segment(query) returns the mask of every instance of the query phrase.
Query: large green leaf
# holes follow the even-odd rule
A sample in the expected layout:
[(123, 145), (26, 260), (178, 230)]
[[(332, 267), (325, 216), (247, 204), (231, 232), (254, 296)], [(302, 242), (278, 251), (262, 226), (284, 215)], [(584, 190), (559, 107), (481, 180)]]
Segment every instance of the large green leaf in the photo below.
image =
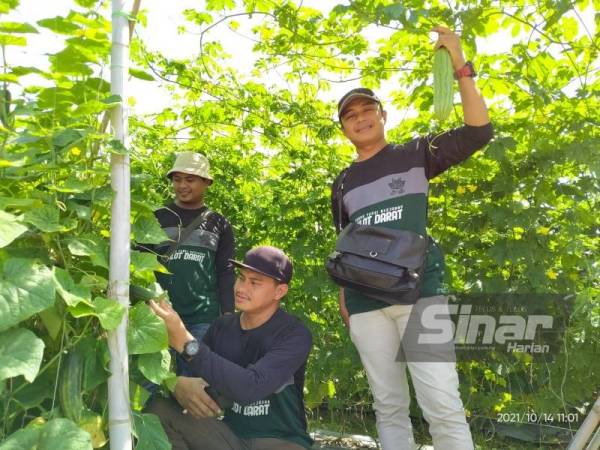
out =
[(9, 436), (7, 439), (0, 443), (0, 450), (38, 450), (38, 444), (41, 433), (41, 427), (28, 427), (17, 431)]
[(78, 345), (85, 359), (83, 382), (83, 390), (88, 391), (105, 382), (110, 375), (108, 367), (110, 355), (106, 338), (98, 339), (91, 335), (82, 339)]
[(93, 264), (101, 267), (108, 268), (108, 247), (105, 241), (94, 236), (83, 236), (83, 237), (71, 240), (68, 245), (69, 250), (73, 255), (80, 256), (88, 256)]
[(76, 284), (71, 277), (71, 275), (64, 269), (54, 266), (54, 278), (57, 291), (68, 306), (73, 306), (80, 302), (85, 302), (89, 303), (91, 300), (91, 293), (89, 288), (81, 284)]
[(138, 361), (138, 366), (143, 375), (149, 380), (156, 384), (160, 384), (165, 379), (169, 377), (170, 373), (171, 355), (169, 351), (165, 349), (160, 352), (144, 354), (140, 355)]
[(134, 411), (133, 413), (134, 421), (134, 434), (138, 439), (136, 447), (136, 450), (171, 450), (171, 445), (158, 417), (152, 414), (145, 414)]
[(9, 244), (15, 239), (27, 230), (27, 227), (23, 225), (17, 217), (9, 213), (0, 210), (0, 248), (5, 246)]
[(51, 420), (41, 429), (41, 433), (39, 437), (39, 448), (69, 450), (81, 450), (92, 449), (91, 437), (88, 433), (79, 428), (77, 424), (67, 419), (60, 418)]
[(63, 226), (60, 223), (58, 206), (45, 205), (40, 208), (31, 209), (27, 211), (24, 216), (25, 221), (33, 225), (41, 231), (50, 233), (64, 230)]
[(39, 370), (43, 355), (44, 345), (43, 341), (37, 337), (34, 333), (27, 329), (17, 328), (0, 333), (0, 380), (15, 377), (22, 374), (27, 381), (32, 382), (35, 378)]
[(138, 243), (145, 244), (157, 244), (169, 239), (168, 237), (161, 227), (154, 215), (144, 215), (137, 218), (132, 227), (134, 238)]
[(41, 26), (49, 29), (55, 32), (63, 34), (71, 35), (77, 32), (81, 28), (65, 18), (60, 16), (57, 16), (53, 18), (42, 19), (36, 23)]
[(73, 317), (83, 317), (92, 316), (97, 317), (103, 328), (109, 331), (115, 329), (120, 323), (125, 312), (125, 308), (121, 304), (116, 301), (101, 297), (96, 297), (92, 303), (86, 302), (81, 302), (67, 308)]
[(130, 354), (142, 354), (159, 352), (167, 348), (168, 344), (168, 337), (166, 327), (161, 319), (157, 317), (145, 303), (139, 303), (131, 308), (129, 313), (128, 336), (128, 346)]
[(116, 301), (102, 297), (97, 297), (94, 301), (94, 305), (96, 310), (96, 314), (103, 328), (108, 331), (114, 330), (120, 323), (126, 311), (125, 307)]
[(54, 304), (55, 294), (55, 288), (52, 273), (48, 268), (39, 264), (33, 260), (16, 258), (6, 261), (0, 279), (0, 331), (7, 329), (30, 317), (34, 314), (44, 310)]

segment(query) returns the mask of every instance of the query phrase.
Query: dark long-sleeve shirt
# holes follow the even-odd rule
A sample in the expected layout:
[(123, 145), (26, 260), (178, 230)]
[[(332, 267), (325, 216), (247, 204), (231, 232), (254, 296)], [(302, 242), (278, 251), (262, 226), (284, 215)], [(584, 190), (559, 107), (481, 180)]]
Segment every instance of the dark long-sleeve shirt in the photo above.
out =
[(233, 407), (225, 412), (225, 420), (239, 436), (244, 438), (261, 437), (277, 437), (290, 440), (307, 447), (311, 444), (307, 434), (303, 398), (303, 392), (306, 363), (312, 343), (310, 331), (296, 318), (279, 309), (266, 323), (254, 329), (242, 330), (240, 323), (240, 314), (224, 316), (215, 321), (205, 336), (199, 352), (189, 363), (196, 375), (201, 377), (220, 393), (234, 401)]
[[(353, 163), (337, 177), (332, 187), (331, 206), (334, 224), (343, 228), (348, 222), (408, 230), (422, 235), (426, 235), (429, 180), (468, 158), (473, 153), (487, 144), (494, 134), (491, 124), (480, 126), (465, 126), (436, 135), (423, 136), (401, 145), (389, 144), (369, 159)], [(434, 241), (430, 240), (421, 293), (422, 297), (443, 294), (444, 262), (442, 252)], [(346, 306), (350, 314), (365, 312), (386, 307), (390, 305), (351, 289), (345, 289)], [(343, 178), (343, 197), (340, 217), (340, 188)]]

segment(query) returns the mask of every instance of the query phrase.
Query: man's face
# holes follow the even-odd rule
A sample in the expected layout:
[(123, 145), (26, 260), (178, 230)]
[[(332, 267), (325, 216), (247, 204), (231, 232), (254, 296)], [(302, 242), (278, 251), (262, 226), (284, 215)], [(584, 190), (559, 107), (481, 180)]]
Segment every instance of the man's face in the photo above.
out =
[(272, 278), (257, 272), (244, 268), (240, 268), (234, 287), (235, 305), (238, 310), (248, 313), (258, 313), (272, 308), (276, 306), (281, 298), (287, 293), (288, 285), (283, 283), (279, 283)]
[(374, 143), (384, 139), (385, 135), (384, 126), (386, 118), (386, 112), (382, 110), (378, 103), (366, 98), (358, 98), (351, 101), (345, 108), (341, 120), (342, 128), (345, 135), (351, 142), (357, 146), (366, 145), (370, 143)]
[(172, 183), (176, 198), (179, 203), (186, 205), (193, 205), (203, 200), (204, 194), (207, 188), (210, 184), (210, 180), (205, 179), (195, 175), (186, 174), (179, 172), (174, 172), (171, 177)]

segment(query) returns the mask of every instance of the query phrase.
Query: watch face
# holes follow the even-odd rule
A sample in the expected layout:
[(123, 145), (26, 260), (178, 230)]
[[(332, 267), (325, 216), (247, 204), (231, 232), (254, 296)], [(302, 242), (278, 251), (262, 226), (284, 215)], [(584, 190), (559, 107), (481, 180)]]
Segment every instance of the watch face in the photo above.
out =
[(187, 342), (184, 347), (184, 352), (189, 356), (193, 356), (197, 354), (199, 350), (199, 345), (198, 341), (194, 339)]

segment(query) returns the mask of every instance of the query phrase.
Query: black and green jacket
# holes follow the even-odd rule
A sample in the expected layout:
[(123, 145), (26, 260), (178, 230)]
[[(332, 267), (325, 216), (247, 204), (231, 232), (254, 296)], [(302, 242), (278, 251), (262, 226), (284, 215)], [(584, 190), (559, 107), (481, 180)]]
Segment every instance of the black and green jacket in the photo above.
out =
[[(233, 285), (235, 276), (233, 266), (229, 261), (234, 255), (234, 239), (231, 225), (223, 216), (213, 211), (204, 222), (199, 224), (185, 242), (181, 243), (165, 262), (159, 258), (171, 274), (157, 273), (157, 280), (163, 289), (168, 291), (171, 302), (186, 324), (210, 323), (222, 313), (234, 311)], [(208, 207), (204, 206), (198, 209), (183, 209), (172, 203), (154, 212), (159, 222), (170, 239), (177, 241), (183, 229)], [(166, 241), (155, 246), (153, 250), (161, 255), (168, 250), (172, 242)]]
[[(434, 136), (422, 136), (403, 145), (388, 144), (376, 154), (367, 160), (354, 162), (348, 167), (343, 188), (343, 204), (342, 217), (339, 217), (338, 199), (341, 174), (335, 180), (332, 187), (332, 211), (335, 224), (344, 226), (350, 221), (364, 225), (373, 225), (413, 231), (422, 235), (426, 235), (429, 181), (449, 168), (463, 161), (490, 141), (493, 133), (491, 123), (483, 126), (465, 126)], [(444, 260), (442, 252), (434, 241), (430, 239), (430, 243), (421, 293), (422, 298), (445, 293), (444, 286)], [(365, 312), (389, 306), (389, 304), (372, 298), (352, 289), (345, 289), (346, 306), (350, 314)]]

